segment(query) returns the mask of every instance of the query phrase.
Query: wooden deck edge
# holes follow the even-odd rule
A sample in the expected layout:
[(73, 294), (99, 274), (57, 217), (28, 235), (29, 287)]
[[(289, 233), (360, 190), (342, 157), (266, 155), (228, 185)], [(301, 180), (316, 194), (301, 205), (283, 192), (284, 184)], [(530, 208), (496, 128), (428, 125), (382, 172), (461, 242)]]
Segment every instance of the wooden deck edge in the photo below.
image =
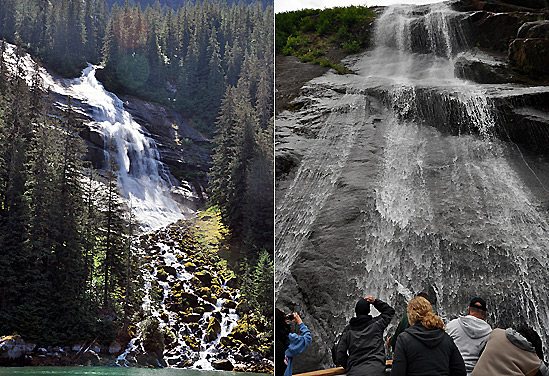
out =
[(293, 375), (294, 376), (331, 376), (345, 374), (346, 370), (342, 367), (339, 367), (335, 368), (320, 370), (304, 373)]
[[(342, 367), (338, 367), (336, 368), (332, 368), (328, 369), (320, 370), (304, 373), (296, 374), (292, 376), (329, 376), (340, 375), (345, 374), (346, 370)], [(392, 360), (387, 360), (386, 362), (386, 366), (392, 366)]]

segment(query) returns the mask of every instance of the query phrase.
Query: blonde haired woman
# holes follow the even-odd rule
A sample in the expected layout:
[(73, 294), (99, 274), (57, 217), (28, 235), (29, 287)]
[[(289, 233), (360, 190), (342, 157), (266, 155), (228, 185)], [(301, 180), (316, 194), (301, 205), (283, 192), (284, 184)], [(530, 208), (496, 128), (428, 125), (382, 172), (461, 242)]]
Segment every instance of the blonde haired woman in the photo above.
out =
[(411, 326), (399, 335), (395, 348), (391, 376), (466, 376), (465, 364), (459, 351), (452, 339), (444, 330), (444, 325), (441, 319), (433, 313), (430, 303), (425, 298), (417, 296), (408, 303), (407, 310), (408, 319)]

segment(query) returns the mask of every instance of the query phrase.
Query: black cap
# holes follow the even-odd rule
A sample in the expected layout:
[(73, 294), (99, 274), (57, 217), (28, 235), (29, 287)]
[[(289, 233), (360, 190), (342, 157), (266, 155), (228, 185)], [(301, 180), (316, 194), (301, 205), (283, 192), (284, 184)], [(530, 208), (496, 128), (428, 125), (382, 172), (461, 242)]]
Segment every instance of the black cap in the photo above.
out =
[(370, 303), (365, 299), (360, 299), (357, 303), (355, 308), (355, 312), (357, 316), (360, 315), (368, 315), (370, 312)]
[(472, 299), (469, 306), (470, 307), (476, 308), (484, 311), (487, 312), (486, 303), (487, 302), (483, 299), (479, 297), (476, 297)]

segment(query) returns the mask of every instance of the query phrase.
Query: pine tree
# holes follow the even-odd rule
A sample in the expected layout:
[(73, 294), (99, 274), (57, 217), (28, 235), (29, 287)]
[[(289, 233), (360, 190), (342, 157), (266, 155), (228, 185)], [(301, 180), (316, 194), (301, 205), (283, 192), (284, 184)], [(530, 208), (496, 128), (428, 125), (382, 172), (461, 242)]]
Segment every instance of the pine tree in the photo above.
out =
[(102, 264), (103, 292), (103, 308), (107, 313), (118, 309), (115, 305), (117, 298), (120, 293), (120, 287), (123, 285), (126, 268), (124, 268), (125, 262), (126, 244), (125, 233), (126, 225), (123, 216), (124, 211), (120, 199), (116, 173), (117, 167), (113, 156), (111, 155), (109, 159), (109, 169), (106, 174), (106, 185), (101, 209), (102, 213), (100, 232), (102, 240), (101, 244), (103, 256)]
[(256, 306), (258, 306), (262, 315), (272, 318), (274, 308), (273, 304), (274, 288), (273, 279), (274, 281), (274, 265), (270, 255), (267, 251), (262, 251), (259, 256), (253, 275), (253, 297)]

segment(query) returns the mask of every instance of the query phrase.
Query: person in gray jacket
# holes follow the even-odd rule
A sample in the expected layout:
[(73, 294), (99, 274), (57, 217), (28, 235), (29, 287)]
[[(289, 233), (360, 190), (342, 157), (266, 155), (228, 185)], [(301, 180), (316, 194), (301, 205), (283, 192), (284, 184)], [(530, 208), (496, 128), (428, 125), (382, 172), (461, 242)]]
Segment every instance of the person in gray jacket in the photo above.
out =
[(451, 336), (459, 350), (465, 363), (467, 374), (470, 375), (479, 359), (480, 353), (485, 344), (492, 329), (485, 321), (487, 314), (486, 302), (482, 298), (476, 297), (471, 300), (468, 310), (468, 315), (459, 317), (449, 322), (446, 327), (447, 333)]
[[(396, 311), (386, 303), (371, 296), (367, 296), (357, 302), (355, 309), (356, 316), (351, 319), (349, 324), (344, 330), (337, 347), (336, 356), (336, 362), (345, 368), (347, 376), (381, 376), (385, 374), (385, 349), (383, 337), (383, 332), (390, 322)], [(369, 314), (371, 304), (382, 314), (374, 318)]]

